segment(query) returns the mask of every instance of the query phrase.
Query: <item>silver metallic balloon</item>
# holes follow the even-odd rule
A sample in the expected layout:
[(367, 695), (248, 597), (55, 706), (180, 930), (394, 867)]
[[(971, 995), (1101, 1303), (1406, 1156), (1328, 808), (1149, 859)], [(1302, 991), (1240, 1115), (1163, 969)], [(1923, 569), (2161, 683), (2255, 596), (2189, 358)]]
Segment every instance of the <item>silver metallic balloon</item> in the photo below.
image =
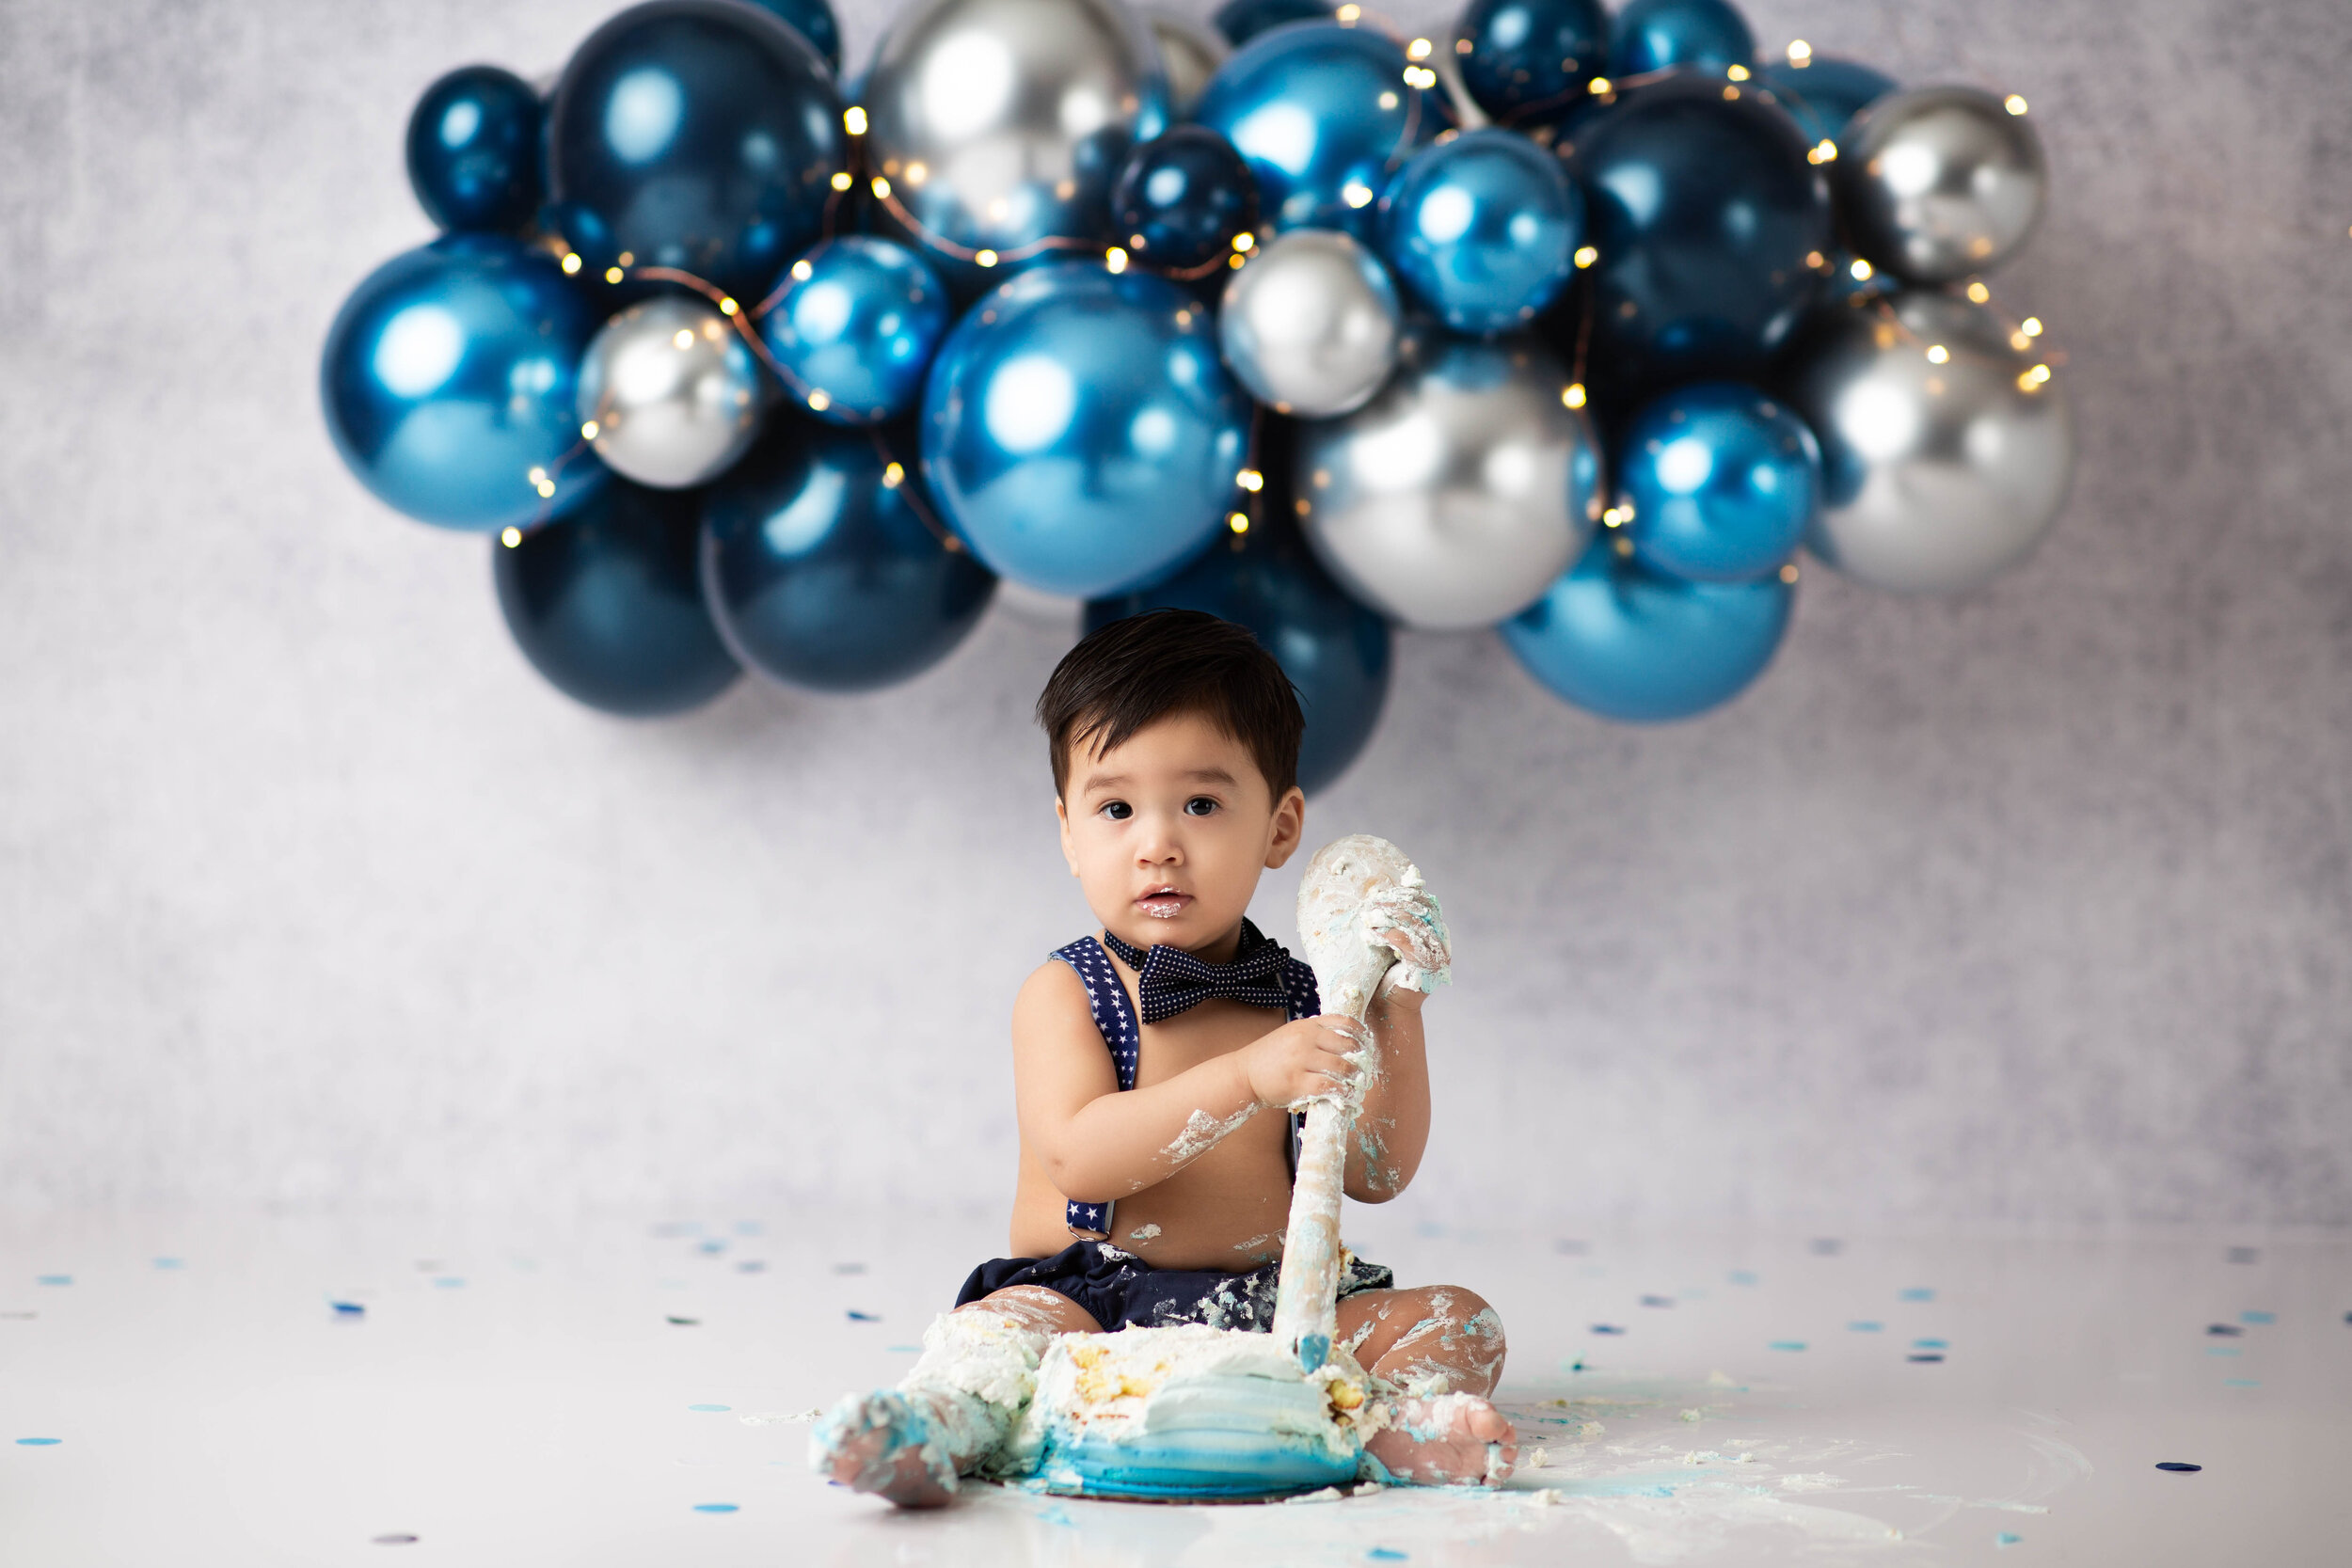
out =
[(1856, 250), (1876, 265), (1912, 283), (1945, 283), (1996, 267), (2023, 244), (2042, 212), (2046, 185), (2046, 165), (2040, 140), (2025, 116), (2026, 102), (1963, 87), (1935, 87), (1888, 93), (1859, 111), (1839, 138), (1839, 155), (1834, 168), (1840, 212)]
[(1178, 120), (1188, 117), (1216, 71), (1231, 54), (1231, 48), (1214, 28), (1196, 19), (1177, 12), (1149, 7), (1142, 14), (1159, 51), (1167, 81), (1169, 115)]
[(588, 438), (605, 464), (630, 479), (658, 488), (682, 488), (705, 483), (729, 467), (752, 443), (760, 426), (763, 403), (755, 360), (726, 316), (700, 299), (662, 294), (616, 313), (590, 342), (580, 365), (577, 407)]
[(1527, 338), (1483, 341), (1445, 338), (1433, 329), (1407, 334), (1393, 379), (1374, 402), (1343, 419), (1304, 424), (1298, 434), (1295, 491), (1309, 543), (1327, 569), (1358, 598), (1405, 626), (1432, 630), (1480, 628), (1513, 615), (1541, 596), (1585, 546), (1601, 507), (1596, 441), (1584, 415), (1567, 406), (1570, 376), (1551, 352)]
[(1052, 238), (1100, 240), (1106, 234), (1108, 191), (1131, 146), (1166, 129), (1166, 89), (1155, 47), (1142, 24), (1120, 0), (923, 0), (894, 24), (863, 87), (867, 166), (886, 181), (890, 195), (877, 219), (880, 229), (923, 246), (963, 289), (999, 279), (976, 262), (979, 252), (1005, 263), (1027, 260)]
[(1807, 327), (1788, 393), (1820, 438), (1823, 458), (1823, 503), (1807, 535), (1807, 546), (1832, 566), (1875, 588), (1902, 593), (1952, 593), (1979, 585), (2024, 557), (2058, 515), (2068, 491), (2074, 451), (2073, 420), (2065, 390), (2033, 351), (2033, 340), (2009, 327), (1989, 309), (1937, 292), (1918, 290), (1824, 306)]
[(1300, 229), (1279, 234), (1229, 279), (1223, 293), (1219, 321), (1220, 347), (1227, 366), (1258, 400), (1285, 414), (1311, 420), (1332, 417), (1360, 406), (1378, 390), (1396, 363), (1401, 316), (1397, 293), (1380, 261), (1351, 236), (1335, 230)]

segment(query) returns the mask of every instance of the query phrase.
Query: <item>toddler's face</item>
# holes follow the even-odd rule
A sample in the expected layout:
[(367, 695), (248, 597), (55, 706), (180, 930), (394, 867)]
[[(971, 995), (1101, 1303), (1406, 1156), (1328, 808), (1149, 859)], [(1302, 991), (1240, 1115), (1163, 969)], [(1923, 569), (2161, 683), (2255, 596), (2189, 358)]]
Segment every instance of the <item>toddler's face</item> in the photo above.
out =
[(1109, 932), (1141, 948), (1163, 942), (1189, 950), (1200, 949), (1239, 926), (1263, 869), (1282, 865), (1298, 846), (1303, 830), (1303, 795), (1294, 787), (1278, 801), (1248, 749), (1200, 714), (1177, 714), (1149, 725), (1110, 752), (1090, 756), (1084, 744), (1073, 750), (1066, 796), (1057, 802), (1065, 854), (1093, 912)]

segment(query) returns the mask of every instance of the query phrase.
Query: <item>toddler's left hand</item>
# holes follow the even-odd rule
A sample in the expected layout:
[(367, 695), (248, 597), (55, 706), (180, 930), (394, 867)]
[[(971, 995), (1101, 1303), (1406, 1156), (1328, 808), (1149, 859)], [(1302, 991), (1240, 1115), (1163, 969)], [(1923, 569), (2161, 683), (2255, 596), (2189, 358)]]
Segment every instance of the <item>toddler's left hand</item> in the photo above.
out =
[(1450, 938), (1438, 902), (1422, 886), (1396, 886), (1375, 895), (1364, 911), (1365, 928), (1370, 940), (1395, 952), (1398, 960), (1382, 980), (1375, 996), (1376, 1003), (1400, 1001), (1416, 1008), (1428, 992), (1450, 978)]

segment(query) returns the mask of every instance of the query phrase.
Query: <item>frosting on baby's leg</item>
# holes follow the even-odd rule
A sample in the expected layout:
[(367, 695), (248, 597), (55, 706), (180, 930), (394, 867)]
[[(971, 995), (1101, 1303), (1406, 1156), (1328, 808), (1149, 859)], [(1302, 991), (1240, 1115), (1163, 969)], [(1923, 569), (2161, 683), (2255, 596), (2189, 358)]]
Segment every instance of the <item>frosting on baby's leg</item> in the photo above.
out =
[(939, 1506), (953, 1495), (959, 1475), (983, 1468), (997, 1455), (1034, 1393), (1037, 1367), (1050, 1336), (1012, 1318), (989, 1310), (961, 1310), (942, 1315), (925, 1331), (923, 1354), (897, 1389), (850, 1396), (819, 1420), (811, 1436), (812, 1466), (854, 1490), (878, 1494), (903, 1507)]

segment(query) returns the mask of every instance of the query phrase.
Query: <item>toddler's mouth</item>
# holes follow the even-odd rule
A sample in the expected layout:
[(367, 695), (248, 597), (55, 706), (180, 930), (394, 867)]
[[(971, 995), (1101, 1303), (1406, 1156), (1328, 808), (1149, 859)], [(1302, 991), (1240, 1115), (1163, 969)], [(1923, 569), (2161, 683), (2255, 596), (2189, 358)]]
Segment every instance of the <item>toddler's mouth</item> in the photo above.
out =
[(1193, 901), (1191, 895), (1170, 887), (1161, 887), (1147, 892), (1136, 900), (1136, 907), (1149, 917), (1165, 920), (1176, 917)]

